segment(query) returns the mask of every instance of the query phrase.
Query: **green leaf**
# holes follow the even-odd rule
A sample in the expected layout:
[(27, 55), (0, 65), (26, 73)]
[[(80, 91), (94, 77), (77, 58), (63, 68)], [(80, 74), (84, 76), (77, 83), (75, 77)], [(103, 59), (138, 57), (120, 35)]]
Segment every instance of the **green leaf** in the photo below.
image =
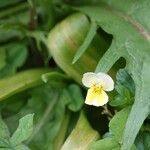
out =
[(6, 147), (10, 145), (9, 139), (10, 137), (9, 129), (8, 128), (4, 121), (2, 119), (0, 115), (0, 149), (2, 147)]
[(91, 146), (91, 150), (120, 150), (120, 147), (118, 143), (112, 138), (108, 137), (109, 138), (105, 138), (101, 140), (97, 141)]
[(7, 46), (6, 52), (7, 56), (6, 54), (6, 64), (0, 71), (0, 78), (3, 78), (9, 75), (11, 75), (15, 73), (17, 69), (23, 65), (27, 57), (27, 50), (25, 46), (26, 45), (20, 44), (15, 44), (13, 45), (12, 45), (8, 47)]
[(64, 74), (58, 72), (52, 71), (54, 72), (49, 72), (42, 75), (42, 79), (45, 83), (49, 83), (51, 86), (56, 87), (60, 87), (60, 88), (65, 86), (68, 81), (70, 78)]
[(5, 58), (6, 60), (6, 53), (4, 48), (0, 48), (0, 59), (1, 57), (0, 62), (0, 69), (4, 67), (6, 63)]
[(92, 41), (96, 33), (97, 28), (97, 24), (93, 21), (91, 22), (91, 26), (88, 33), (87, 32), (87, 36), (86, 36), (84, 41), (82, 45), (80, 46), (78, 50), (75, 54), (72, 62), (74, 64), (82, 55), (87, 49), (90, 44)]
[(21, 144), (15, 147), (12, 147), (10, 144), (9, 146), (4, 148), (0, 148), (0, 150), (32, 150), (30, 148), (25, 145)]
[[(9, 7), (6, 8), (8, 9), (4, 8), (6, 9), (2, 9), (0, 16), (0, 18), (5, 18), (6, 20), (6, 17), (9, 21), (10, 18), (13, 18), (13, 20), (17, 19), (15, 17), (19, 14), (20, 16), (20, 13), (26, 9), (27, 10), (28, 9), (28, 5), (27, 2), (23, 2), (21, 3), (19, 2), (16, 6), (15, 4)], [(22, 19), (24, 19), (23, 17)]]
[(75, 112), (80, 110), (84, 103), (84, 99), (82, 94), (81, 91), (80, 87), (75, 84), (71, 84), (68, 88), (68, 92), (70, 96), (70, 104), (68, 106), (69, 109)]
[(150, 149), (150, 141), (149, 143), (150, 139), (150, 134), (149, 133), (145, 133), (144, 138), (144, 144), (145, 150), (146, 150)]
[[(54, 8), (55, 4), (54, 6), (55, 0), (53, 3), (53, 0), (43, 0), (45, 1), (39, 0), (35, 0), (37, 1), (31, 1), (32, 4), (29, 5), (35, 5), (36, 8), (41, 10), (39, 11), (41, 19), (40, 25), (40, 28), (44, 31), (49, 31), (54, 24), (55, 14), (53, 13), (56, 13), (54, 10)], [(58, 17), (58, 13), (57, 13), (57, 17)]]
[(113, 39), (112, 43), (110, 47), (104, 55), (97, 66), (96, 72), (108, 72), (113, 65), (120, 57), (124, 57), (127, 61), (126, 66), (128, 73), (132, 75), (133, 81), (134, 79), (136, 89), (135, 94), (135, 100), (128, 118), (125, 128), (123, 140), (122, 150), (129, 150), (134, 142), (139, 130), (149, 113), (150, 103), (149, 99), (150, 87), (149, 89), (150, 82), (149, 77), (150, 71), (147, 69), (150, 65), (149, 53), (150, 41), (149, 27), (150, 9), (149, 10), (150, 4), (149, 0), (137, 1), (129, 0), (125, 1), (115, 0), (102, 0), (103, 3), (98, 7), (84, 7), (79, 9), (86, 14), (92, 19), (96, 21), (98, 25), (104, 29), (108, 33), (113, 35)]
[[(99, 150), (120, 150), (120, 147), (122, 143), (122, 141), (125, 125), (126, 122), (130, 111), (131, 109), (131, 107), (127, 107), (125, 108), (120, 111), (116, 113), (109, 123), (109, 128), (110, 136), (96, 142), (92, 145), (91, 149), (96, 150), (96, 149)], [(134, 144), (131, 149), (132, 150), (136, 149), (135, 148)]]
[(6, 98), (11, 96), (12, 95), (22, 91), (29, 88), (42, 84), (43, 82), (41, 78), (41, 75), (49, 71), (49, 69), (31, 69), (33, 70), (29, 70), (22, 72), (21, 72), (11, 77), (9, 77), (5, 79), (5, 78), (1, 80), (0, 81), (0, 100), (2, 100)]
[(119, 83), (128, 89), (129, 89), (129, 90), (133, 95), (135, 92), (135, 85), (133, 80), (126, 70), (125, 69), (121, 69), (117, 72), (116, 76), (116, 80), (117, 84)]
[(25, 145), (21, 144), (22, 145), (19, 145), (13, 148), (12, 150), (32, 150), (30, 148)]
[[(69, 105), (71, 105), (72, 111), (79, 111), (83, 103), (83, 98), (82, 100), (80, 96), (81, 92), (79, 88), (79, 86), (73, 84), (60, 90), (60, 88), (53, 88), (47, 83), (29, 90), (25, 91), (20, 94), (25, 94), (26, 96), (26, 101), (24, 101), (18, 97), (18, 99), (15, 95), (16, 101), (20, 101), (24, 102), (21, 109), (20, 107), (16, 115), (11, 115), (10, 116), (6, 118), (10, 131), (13, 132), (17, 125), (16, 124), (16, 120), (22, 116), (29, 113), (33, 113), (35, 114), (34, 121), (34, 129), (32, 135), (28, 139), (26, 143), (29, 143), (31, 149), (37, 149), (35, 150), (44, 149), (42, 150), (52, 149), (59, 144), (63, 143), (65, 138), (66, 138), (66, 131), (68, 134), (68, 128), (70, 128), (70, 126), (73, 126), (77, 118), (77, 114), (73, 113), (73, 117), (71, 118), (72, 120), (70, 121), (70, 116), (68, 120), (67, 117), (69, 112), (71, 116), (72, 114), (70, 110), (68, 110)], [(15, 107), (14, 103), (15, 101), (11, 101), (11, 99), (9, 100), (10, 102), (5, 106), (3, 106), (3, 110), (8, 110), (10, 113), (12, 109), (11, 107)], [(78, 94), (79, 98), (73, 99), (72, 95), (73, 89)], [(61, 91), (65, 91), (63, 90), (67, 91), (67, 96)], [(71, 93), (68, 93), (70, 89)], [(73, 103), (72, 105), (70, 104)], [(14, 110), (13, 113), (14, 114)]]
[(98, 133), (94, 130), (93, 130), (88, 121), (83, 112), (80, 115), (80, 117), (75, 128), (74, 128), (72, 132), (67, 139), (61, 149), (62, 150), (77, 149), (84, 150), (88, 150), (91, 144), (99, 138), (99, 137)]
[(1, 0), (0, 7), (1, 9), (1, 7), (5, 7), (10, 5), (15, 4), (18, 2), (20, 1), (18, 0), (12, 0), (14, 1), (10, 0), (6, 0), (8, 1), (2, 0)]
[(27, 35), (30, 37), (35, 38), (36, 42), (36, 43), (38, 50), (42, 50), (41, 43), (42, 43), (46, 45), (46, 40), (45, 33), (41, 31), (33, 31), (31, 32), (27, 32)]
[[(55, 113), (58, 113), (54, 111), (57, 104), (58, 107), (59, 99), (59, 90), (51, 88), (49, 85), (50, 84), (43, 84), (35, 88), (24, 91), (24, 92), (27, 96), (26, 100), (22, 108), (20, 108), (20, 111), (16, 114), (7, 118), (7, 123), (9, 126), (9, 130), (10, 128), (12, 133), (13, 132), (17, 126), (16, 123), (17, 118), (19, 118), (25, 115), (30, 113), (34, 113), (34, 128), (31, 136), (27, 139), (26, 143), (30, 145), (30, 148), (34, 150), (38, 150), (42, 149), (43, 150), (47, 150), (50, 143), (49, 139), (51, 138), (53, 142), (50, 144), (54, 144), (55, 135), (56, 135), (59, 130), (59, 127), (57, 132), (57, 130), (51, 130), (54, 128), (60, 125), (63, 118), (58, 115), (57, 115), (55, 119)], [(60, 115), (64, 115), (61, 110), (59, 106), (58, 108), (58, 112)], [(9, 103), (10, 107), (12, 106), (11, 102), (10, 104)], [(12, 123), (13, 125), (13, 127), (9, 124)], [(55, 125), (55, 121), (57, 119), (56, 123)], [(20, 101), (20, 99), (17, 100)]]
[(149, 143), (150, 139), (150, 135), (149, 132), (145, 132), (147, 131), (143, 132), (140, 132), (136, 139), (135, 143), (137, 147), (138, 150), (149, 150), (150, 148), (150, 141)]
[(1, 138), (0, 139), (0, 150), (3, 148), (11, 147), (11, 143), (10, 143), (9, 139)]
[[(101, 50), (103, 50), (103, 48), (106, 48), (107, 44), (102, 37), (97, 36), (96, 38), (98, 42), (93, 42), (96, 40), (93, 40), (91, 45), (88, 48), (88, 49), (81, 58), (82, 59), (78, 60), (75, 64), (71, 64), (75, 53), (79, 47), (80, 47), (84, 40), (87, 34), (90, 27), (90, 23), (88, 19), (84, 14), (80, 13), (76, 13), (68, 17), (57, 25), (54, 29), (52, 29), (48, 35), (47, 43), (48, 49), (48, 51), (50, 54), (54, 59), (58, 66), (62, 69), (71, 77), (81, 84), (81, 80), (83, 73), (90, 71), (92, 71), (96, 67), (97, 61), (101, 55), (98, 51), (99, 48), (101, 44), (103, 45)], [(88, 68), (87, 66), (87, 62), (89, 63)]]
[(115, 114), (115, 115), (111, 120), (109, 124), (109, 127), (110, 133), (115, 140), (119, 143), (121, 144), (122, 143), (122, 139), (125, 126), (125, 124), (127, 120), (129, 113), (131, 109), (131, 107), (127, 107), (123, 109)]
[(120, 84), (121, 85), (117, 85), (115, 86), (115, 90), (116, 90), (118, 94), (114, 97), (112, 99), (109, 103), (110, 105), (116, 107), (116, 106), (120, 108), (123, 108), (127, 106), (132, 104), (133, 102), (133, 97), (130, 92), (129, 89), (128, 89)]
[[(47, 142), (45, 146), (45, 150), (48, 149), (54, 149), (54, 144), (57, 144), (53, 142), (55, 141), (55, 139), (59, 133), (61, 129), (62, 123), (64, 120), (66, 116), (65, 117), (66, 107), (68, 103), (68, 101), (67, 100), (63, 98), (62, 94), (60, 94), (59, 96), (59, 100), (57, 97), (57, 102), (54, 108), (53, 109), (53, 115), (51, 117), (52, 120), (48, 123), (47, 127), (49, 130), (49, 132), (47, 134)], [(47, 130), (44, 131), (47, 132)], [(56, 140), (57, 142), (57, 139)]]
[[(2, 119), (0, 115), (0, 139), (3, 138), (8, 139), (10, 136), (9, 130), (7, 126), (3, 120)], [(1, 146), (1, 145), (0, 144), (0, 146)]]
[(31, 136), (33, 128), (33, 117), (34, 115), (32, 114), (30, 114), (25, 116), (19, 120), (19, 125), (16, 131), (15, 131), (10, 139), (10, 141), (12, 144), (13, 145), (17, 145), (26, 140)]
[(123, 108), (127, 106), (132, 104), (134, 99), (135, 90), (135, 86), (133, 81), (129, 74), (124, 70), (126, 69), (120, 69), (117, 73), (116, 77), (116, 81), (115, 90), (117, 91), (117, 95), (112, 97), (112, 99), (109, 104), (112, 106), (118, 106), (119, 108)]

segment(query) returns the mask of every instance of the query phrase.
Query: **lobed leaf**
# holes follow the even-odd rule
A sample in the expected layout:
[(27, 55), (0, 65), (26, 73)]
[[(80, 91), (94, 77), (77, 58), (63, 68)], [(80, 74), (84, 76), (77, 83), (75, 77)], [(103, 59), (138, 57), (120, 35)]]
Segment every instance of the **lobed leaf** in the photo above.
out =
[[(113, 0), (101, 0), (102, 4), (98, 7), (83, 7), (78, 9), (88, 15), (91, 19), (96, 21), (98, 25), (104, 29), (108, 33), (113, 34), (113, 39), (112, 43), (110, 47), (104, 55), (97, 66), (96, 72), (108, 72), (113, 65), (120, 57), (124, 57), (127, 61), (126, 66), (127, 71), (132, 77), (135, 83), (136, 90), (135, 93), (135, 100), (128, 118), (127, 121), (124, 132), (122, 150), (129, 150), (134, 142), (134, 141), (139, 130), (149, 113), (150, 104), (149, 97), (150, 90), (149, 85), (150, 85), (149, 74), (148, 66), (150, 66), (149, 51), (150, 46), (149, 19), (150, 15), (149, 11), (150, 3), (148, 0), (139, 1), (129, 0), (125, 1)], [(125, 5), (122, 5), (123, 1)]]
[(120, 147), (118, 143), (112, 138), (108, 137), (109, 138), (105, 138), (96, 142), (91, 146), (91, 150), (120, 150)]
[(110, 133), (117, 142), (121, 144), (122, 143), (123, 131), (124, 133), (125, 124), (127, 120), (129, 113), (131, 109), (131, 107), (127, 107), (121, 110), (122, 111), (117, 112), (111, 120), (109, 124), (109, 127)]
[(32, 133), (33, 127), (33, 117), (34, 115), (32, 114), (30, 114), (25, 116), (19, 120), (19, 125), (16, 131), (15, 131), (10, 139), (10, 141), (12, 144), (13, 145), (17, 145), (28, 139)]

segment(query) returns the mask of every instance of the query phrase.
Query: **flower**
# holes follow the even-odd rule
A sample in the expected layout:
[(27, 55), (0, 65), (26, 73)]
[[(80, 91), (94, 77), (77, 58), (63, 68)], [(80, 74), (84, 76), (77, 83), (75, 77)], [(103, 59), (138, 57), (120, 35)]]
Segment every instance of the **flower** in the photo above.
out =
[(112, 91), (114, 88), (114, 82), (113, 80), (108, 74), (100, 72), (98, 73), (88, 72), (84, 74), (83, 75), (82, 82), (84, 86), (89, 88), (87, 94), (85, 102), (86, 104), (95, 106), (99, 107), (97, 106), (102, 106), (107, 103), (109, 98), (108, 97), (107, 93), (104, 91)]

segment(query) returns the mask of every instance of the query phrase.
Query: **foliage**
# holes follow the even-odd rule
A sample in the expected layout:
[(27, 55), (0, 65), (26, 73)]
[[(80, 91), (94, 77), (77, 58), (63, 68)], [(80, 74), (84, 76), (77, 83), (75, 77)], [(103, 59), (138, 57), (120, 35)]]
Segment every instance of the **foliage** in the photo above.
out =
[[(149, 122), (150, 102), (149, 98), (150, 88), (149, 71), (150, 61), (149, 57), (150, 39), (150, 11), (150, 4), (149, 0), (136, 1), (134, 0), (82, 0), (78, 1), (64, 0), (1, 0), (0, 5), (0, 115), (0, 150), (58, 150), (79, 149), (84, 150), (88, 149), (97, 150), (150, 150), (150, 126)], [(115, 82), (115, 89), (109, 95), (109, 101), (108, 105), (98, 108), (84, 105), (84, 101), (86, 94), (86, 90), (82, 87), (81, 82), (82, 74), (89, 71), (96, 72), (108, 72), (113, 78)], [(126, 65), (123, 64), (126, 60)]]
[(25, 141), (29, 136), (31, 136), (33, 128), (33, 114), (29, 114), (25, 116), (19, 120), (19, 125), (18, 127), (11, 137), (10, 138), (10, 134), (7, 126), (3, 120), (2, 119), (1, 117), (0, 123), (2, 124), (0, 124), (1, 128), (0, 126), (1, 131), (0, 132), (1, 132), (0, 143), (0, 148), (3, 149), (1, 148), (8, 150), (14, 149), (15, 150), (19, 149), (23, 150), (25, 149), (29, 149), (29, 148), (21, 142)]

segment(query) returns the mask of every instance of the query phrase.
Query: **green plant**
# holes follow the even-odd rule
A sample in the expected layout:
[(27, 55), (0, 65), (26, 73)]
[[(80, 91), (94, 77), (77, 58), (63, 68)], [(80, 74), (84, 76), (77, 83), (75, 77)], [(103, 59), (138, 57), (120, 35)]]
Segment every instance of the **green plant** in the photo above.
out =
[[(93, 150), (150, 150), (150, 145), (149, 143), (150, 135), (149, 112), (150, 108), (149, 95), (150, 91), (149, 68), (150, 63), (149, 54), (150, 43), (149, 24), (150, 13), (149, 12), (150, 2), (147, 0), (140, 1), (128, 0), (103, 0), (87, 1), (83, 0), (79, 1), (49, 0), (30, 0), (26, 1), (22, 0), (7, 1), (3, 0), (0, 3), (0, 102), (0, 149), (11, 150), (26, 150), (30, 149), (35, 150), (66, 150), (70, 149)], [(114, 80), (115, 84), (115, 88), (112, 92), (108, 93), (109, 99), (108, 104), (98, 108), (84, 104), (86, 94), (86, 90), (81, 83), (82, 75), (87, 72), (103, 72), (108, 73)]]

